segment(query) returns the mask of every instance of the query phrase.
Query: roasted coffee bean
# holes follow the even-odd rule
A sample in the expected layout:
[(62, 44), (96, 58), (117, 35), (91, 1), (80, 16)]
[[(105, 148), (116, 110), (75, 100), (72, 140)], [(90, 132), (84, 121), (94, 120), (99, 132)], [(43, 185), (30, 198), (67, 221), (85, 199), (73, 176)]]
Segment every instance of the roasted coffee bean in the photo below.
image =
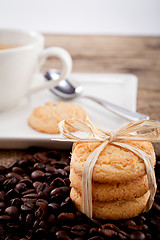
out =
[(54, 163), (53, 162), (53, 166), (58, 169), (59, 169), (63, 168), (67, 166), (67, 162), (63, 161), (59, 161)]
[(21, 204), (21, 199), (19, 198), (15, 198), (11, 200), (11, 206), (17, 206), (15, 207), (19, 208)]
[(18, 160), (14, 160), (16, 161), (12, 161), (8, 166), (7, 169), (10, 170), (15, 166), (19, 165), (18, 164)]
[(53, 173), (56, 171), (55, 167), (49, 166), (51, 165), (46, 165), (45, 170), (46, 172)]
[(136, 231), (130, 234), (130, 240), (145, 240), (146, 239), (144, 234), (143, 233), (139, 231)]
[(160, 212), (160, 205), (159, 205), (154, 202), (153, 205), (153, 209), (156, 211)]
[(4, 189), (9, 190), (10, 188), (14, 188), (15, 184), (16, 186), (17, 180), (16, 178), (12, 178), (10, 179), (6, 179), (3, 184), (4, 188)]
[(5, 199), (5, 192), (4, 191), (0, 191), (0, 201), (4, 201)]
[(54, 225), (56, 222), (56, 218), (54, 214), (50, 214), (47, 220), (48, 224)]
[(43, 179), (44, 175), (44, 174), (45, 173), (40, 170), (34, 170), (36, 171), (32, 172), (31, 176), (33, 180)]
[(32, 188), (33, 184), (33, 183), (30, 179), (26, 178), (28, 179), (23, 179), (19, 182), (21, 183), (25, 183), (27, 187), (28, 188)]
[(95, 236), (93, 237), (87, 239), (89, 240), (103, 240), (104, 238), (100, 236)]
[(12, 172), (11, 172), (5, 175), (7, 176), (5, 177), (10, 178), (16, 178), (18, 181), (22, 180), (22, 176), (16, 173)]
[(0, 202), (0, 209), (2, 209), (6, 208), (6, 206), (4, 202)]
[(6, 194), (6, 199), (9, 200), (10, 200), (14, 198), (18, 197), (19, 193), (16, 189), (13, 189), (9, 190)]
[(57, 171), (59, 176), (63, 178), (66, 178), (68, 176), (67, 172), (63, 169), (58, 169)]
[(39, 221), (37, 220), (36, 219), (33, 225), (33, 228), (37, 229), (39, 225)]
[(80, 236), (85, 236), (87, 234), (88, 230), (86, 227), (87, 226), (81, 225), (77, 225), (73, 227), (72, 226), (71, 232), (73, 235)]
[(7, 240), (14, 240), (11, 236), (8, 236), (4, 239)]
[(71, 221), (75, 220), (75, 214), (74, 213), (70, 213), (69, 211), (69, 213), (67, 212), (63, 213), (60, 213), (58, 217), (58, 221), (62, 222), (67, 221)]
[(68, 178), (66, 178), (64, 179), (66, 186), (70, 187), (70, 179)]
[(20, 228), (20, 224), (11, 223), (7, 223), (7, 227), (10, 233), (11, 231), (12, 233), (16, 231)]
[(48, 202), (43, 199), (44, 200), (40, 199), (38, 201), (37, 199), (36, 205), (39, 206), (39, 207), (35, 213), (36, 216), (40, 219), (41, 219), (46, 215), (48, 204)]
[(19, 161), (18, 162), (18, 166), (24, 169), (26, 169), (29, 163), (29, 160), (28, 162), (29, 159), (23, 159)]
[(61, 154), (59, 152), (55, 151), (49, 151), (46, 155), (47, 157), (53, 160), (54, 159), (58, 161), (61, 159)]
[(70, 197), (67, 197), (64, 202), (62, 202), (60, 206), (61, 210), (62, 211), (67, 212), (69, 208), (71, 212), (72, 211), (75, 209), (75, 208), (73, 203)]
[(103, 225), (102, 224), (102, 229), (109, 229), (117, 231), (117, 232), (121, 230), (116, 226), (113, 224), (108, 223)]
[(36, 190), (38, 194), (41, 192), (43, 192), (47, 194), (49, 194), (51, 190), (51, 188), (47, 183), (44, 183), (40, 184), (37, 188), (37, 190)]
[(18, 167), (13, 167), (12, 172), (19, 174), (23, 174), (25, 172), (22, 168)]
[(137, 224), (132, 220), (127, 220), (127, 222), (126, 220), (124, 224), (127, 226), (135, 226)]
[(19, 212), (18, 208), (14, 206), (11, 206), (5, 209), (5, 213), (13, 217), (16, 217), (19, 213)]
[(29, 194), (34, 194), (32, 193), (36, 194), (36, 192), (34, 188), (26, 190), (21, 193), (22, 196), (25, 196)]
[(65, 181), (61, 178), (57, 177), (59, 178), (54, 179), (51, 183), (50, 185), (54, 188), (66, 186)]
[(103, 235), (108, 238), (112, 238), (116, 236), (117, 236), (117, 232), (115, 230), (107, 229), (99, 229), (99, 232)]
[(70, 166), (66, 166), (64, 169), (69, 175), (70, 172)]
[[(55, 237), (56, 232), (58, 232), (58, 227), (56, 226), (52, 226), (50, 229), (49, 234), (50, 236)], [(53, 239), (54, 239), (54, 238), (53, 237)]]
[(38, 228), (35, 232), (36, 239), (42, 239), (46, 237), (46, 232), (44, 228)]
[(45, 164), (44, 164), (40, 162), (39, 163), (35, 163), (33, 167), (35, 169), (40, 170), (44, 170), (45, 168)]
[(53, 196), (54, 196), (58, 195), (62, 193), (60, 186), (59, 188), (55, 188), (51, 191), (50, 195)]
[(4, 182), (6, 178), (4, 177), (6, 176), (0, 175), (0, 191), (2, 189), (2, 185)]
[(85, 239), (81, 237), (78, 237), (74, 238), (74, 240), (85, 240)]
[(56, 213), (58, 212), (60, 207), (59, 206), (57, 203), (50, 203), (48, 206), (48, 208), (49, 212)]
[(144, 216), (139, 216), (138, 219), (137, 224), (142, 225), (145, 221), (146, 220)]
[(11, 219), (11, 216), (5, 215), (1, 215), (0, 218), (0, 223), (3, 223), (11, 221), (12, 217)]
[(18, 183), (15, 187), (17, 191), (21, 192), (25, 190), (26, 188), (26, 184), (24, 183)]
[(26, 202), (22, 205), (21, 206), (21, 210), (24, 211), (32, 211), (34, 208), (34, 204), (30, 202)]
[(93, 236), (97, 235), (98, 233), (98, 228), (91, 228), (89, 232), (90, 235)]
[(37, 181), (33, 183), (33, 187), (37, 189), (39, 185), (43, 184), (42, 183), (38, 181)]
[(119, 232), (118, 230), (117, 236), (122, 240), (127, 240), (129, 238), (129, 234), (121, 230)]
[(5, 174), (7, 172), (7, 168), (1, 165), (0, 166), (0, 175), (3, 174)]
[(47, 229), (47, 225), (46, 221), (42, 220), (41, 222), (40, 220), (39, 226), (43, 228), (43, 229)]
[[(101, 227), (101, 224), (99, 220), (94, 218), (91, 219), (92, 225), (92, 226), (97, 227)], [(81, 212), (77, 212), (77, 214), (79, 213)]]
[(67, 232), (63, 230), (56, 232), (56, 238), (59, 240), (72, 240), (69, 236)]
[(35, 193), (28, 193), (30, 194), (23, 195), (23, 198), (36, 199), (38, 198), (38, 195)]
[(25, 223), (30, 226), (32, 226), (34, 222), (34, 215), (30, 213), (28, 214), (27, 214)]

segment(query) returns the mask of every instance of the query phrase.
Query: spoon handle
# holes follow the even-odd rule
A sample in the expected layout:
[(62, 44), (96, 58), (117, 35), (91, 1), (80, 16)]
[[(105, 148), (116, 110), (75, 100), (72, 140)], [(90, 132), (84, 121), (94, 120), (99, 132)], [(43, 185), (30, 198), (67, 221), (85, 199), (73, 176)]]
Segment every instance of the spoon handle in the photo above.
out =
[(149, 116), (136, 112), (131, 111), (116, 105), (105, 100), (95, 97), (91, 96), (83, 95), (83, 97), (84, 97), (93, 101), (94, 101), (105, 108), (106, 109), (113, 112), (114, 113), (126, 119), (133, 121), (137, 121), (143, 119), (149, 119)]

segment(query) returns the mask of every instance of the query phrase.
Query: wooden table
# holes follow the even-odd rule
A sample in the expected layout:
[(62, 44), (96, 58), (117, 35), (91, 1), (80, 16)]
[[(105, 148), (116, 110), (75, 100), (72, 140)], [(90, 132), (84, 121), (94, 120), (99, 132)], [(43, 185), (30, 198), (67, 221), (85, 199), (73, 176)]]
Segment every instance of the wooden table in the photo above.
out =
[[(95, 36), (51, 35), (45, 35), (46, 39), (46, 47), (53, 46), (59, 46), (65, 48), (71, 55), (73, 59), (73, 72), (107, 73), (129, 73), (137, 75), (139, 80), (138, 93), (138, 104), (137, 109), (138, 111), (149, 115), (151, 119), (158, 120), (160, 121), (160, 37), (136, 37), (114, 36)], [(57, 59), (49, 59), (43, 68), (44, 71), (50, 68), (60, 68), (60, 64)], [(7, 154), (16, 156), (21, 151), (0, 151), (0, 155), (6, 156)], [(155, 145), (157, 154), (160, 155), (160, 150), (158, 145)]]

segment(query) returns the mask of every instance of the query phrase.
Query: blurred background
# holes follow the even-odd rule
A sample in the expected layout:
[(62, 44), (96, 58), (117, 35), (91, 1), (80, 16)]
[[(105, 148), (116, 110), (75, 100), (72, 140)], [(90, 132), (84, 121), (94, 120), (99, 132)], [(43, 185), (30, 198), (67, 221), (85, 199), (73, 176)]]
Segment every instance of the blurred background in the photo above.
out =
[(91, 34), (114, 35), (138, 35), (145, 36), (149, 35), (156, 36), (160, 36), (160, 0), (94, 0), (0, 0), (0, 28), (18, 28), (31, 29), (46, 33), (71, 34)]

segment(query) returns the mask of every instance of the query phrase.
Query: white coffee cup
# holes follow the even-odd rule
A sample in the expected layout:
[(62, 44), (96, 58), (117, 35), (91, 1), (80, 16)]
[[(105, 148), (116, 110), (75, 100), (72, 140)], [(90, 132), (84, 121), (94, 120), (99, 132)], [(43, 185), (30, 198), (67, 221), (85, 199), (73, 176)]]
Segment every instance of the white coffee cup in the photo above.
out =
[[(44, 49), (44, 37), (40, 33), (29, 31), (18, 30), (0, 29), (0, 111), (10, 109), (18, 104), (22, 98), (27, 96), (35, 92), (48, 88), (52, 87), (57, 85), (62, 79), (67, 78), (71, 71), (72, 67), (72, 61), (71, 57), (67, 51), (62, 48), (58, 47), (51, 47)], [(59, 58), (62, 63), (62, 68), (59, 79), (55, 81), (44, 82), (44, 84), (31, 89), (31, 84), (36, 75), (39, 71), (40, 68), (48, 57), (52, 56)], [(4, 45), (8, 47), (2, 49)], [(8, 48), (11, 46), (13, 48)]]

